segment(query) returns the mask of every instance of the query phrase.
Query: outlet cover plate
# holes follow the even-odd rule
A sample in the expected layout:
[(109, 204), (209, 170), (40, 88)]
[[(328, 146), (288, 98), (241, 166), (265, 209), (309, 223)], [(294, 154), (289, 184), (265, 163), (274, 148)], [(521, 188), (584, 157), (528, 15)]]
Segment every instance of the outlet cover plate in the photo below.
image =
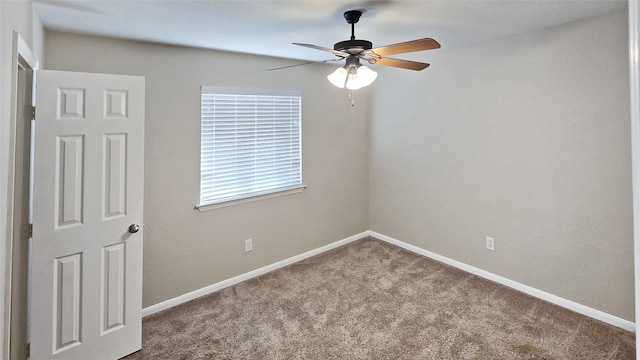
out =
[(486, 249), (493, 251), (495, 250), (494, 244), (495, 240), (494, 238), (487, 236), (486, 239)]

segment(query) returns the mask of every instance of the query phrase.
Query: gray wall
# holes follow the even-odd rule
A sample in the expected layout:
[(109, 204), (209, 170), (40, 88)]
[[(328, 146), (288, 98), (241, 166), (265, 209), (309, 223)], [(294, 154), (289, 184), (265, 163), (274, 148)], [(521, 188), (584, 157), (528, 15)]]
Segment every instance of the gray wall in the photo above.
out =
[[(372, 100), (373, 110), (370, 125), (370, 226), (372, 230), (553, 294), (634, 322), (632, 203), (631, 182), (627, 15), (623, 12), (462, 49), (446, 50), (446, 46), (430, 55), (431, 67), (421, 76), (393, 70), (380, 74)], [(495, 252), (485, 250), (485, 236), (495, 237)]]
[[(338, 91), (324, 78), (336, 66), (314, 65), (267, 73), (269, 68), (291, 64), (296, 62), (262, 57), (51, 32), (46, 32), (46, 56), (48, 69), (90, 72), (141, 75), (146, 77), (145, 196), (144, 279), (143, 304), (148, 306), (356, 234), (368, 230), (367, 92), (357, 94), (358, 105), (354, 108), (349, 105), (345, 91)], [(303, 181), (309, 187), (304, 192), (203, 212), (192, 210), (198, 199), (199, 175), (200, 85), (301, 89), (303, 93)], [(244, 240), (252, 237), (254, 250), (249, 253), (244, 253)]]

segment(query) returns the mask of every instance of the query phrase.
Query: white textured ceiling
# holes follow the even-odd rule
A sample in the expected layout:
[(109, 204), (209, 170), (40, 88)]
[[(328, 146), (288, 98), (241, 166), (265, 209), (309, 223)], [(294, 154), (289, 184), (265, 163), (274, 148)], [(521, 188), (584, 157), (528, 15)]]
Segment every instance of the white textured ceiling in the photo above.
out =
[(35, 0), (36, 10), (47, 29), (112, 37), (223, 50), (311, 61), (330, 59), (336, 56), (317, 50), (290, 45), (294, 41), (332, 48), (336, 42), (350, 38), (350, 27), (343, 18), (344, 11), (355, 9), (365, 10), (355, 29), (356, 38), (372, 40), (374, 47), (427, 37), (434, 38), (442, 44), (442, 48), (460, 47), (496, 38), (579, 20), (627, 8), (627, 0), (587, 1), (526, 1), (522, 0), (492, 1), (469, 0), (427, 1), (386, 0), (378, 1), (248, 1), (202, 1), (133, 0), (123, 1), (75, 0), (71, 1), (51, 0)]

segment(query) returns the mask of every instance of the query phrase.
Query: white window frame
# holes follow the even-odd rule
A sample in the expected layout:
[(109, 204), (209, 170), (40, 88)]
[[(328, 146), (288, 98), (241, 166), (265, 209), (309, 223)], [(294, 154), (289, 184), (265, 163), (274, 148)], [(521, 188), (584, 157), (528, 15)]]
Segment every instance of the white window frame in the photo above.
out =
[[(201, 86), (201, 155), (200, 162), (201, 166), (199, 186), (199, 195), (198, 204), (194, 207), (200, 211), (213, 209), (268, 198), (302, 192), (306, 187), (302, 182), (302, 93), (298, 90), (270, 89), (259, 89), (209, 86)], [(299, 145), (298, 149), (299, 153), (299, 183), (291, 184), (284, 186), (266, 189), (261, 191), (244, 193), (226, 197), (218, 198), (207, 201), (203, 197), (203, 175), (206, 171), (210, 172), (203, 163), (205, 154), (203, 149), (206, 140), (203, 136), (203, 127), (204, 121), (202, 109), (203, 101), (202, 95), (206, 94), (227, 95), (234, 95), (241, 96), (245, 95), (254, 96), (291, 96), (300, 98), (298, 129)]]

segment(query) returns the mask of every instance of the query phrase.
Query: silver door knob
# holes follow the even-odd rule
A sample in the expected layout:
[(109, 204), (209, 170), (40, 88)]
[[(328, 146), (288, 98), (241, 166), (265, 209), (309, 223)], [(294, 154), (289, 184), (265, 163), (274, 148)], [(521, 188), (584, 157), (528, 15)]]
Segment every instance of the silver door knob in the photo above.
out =
[(134, 234), (132, 233), (137, 233), (139, 230), (139, 225), (137, 224), (131, 224), (128, 228), (128, 232)]

